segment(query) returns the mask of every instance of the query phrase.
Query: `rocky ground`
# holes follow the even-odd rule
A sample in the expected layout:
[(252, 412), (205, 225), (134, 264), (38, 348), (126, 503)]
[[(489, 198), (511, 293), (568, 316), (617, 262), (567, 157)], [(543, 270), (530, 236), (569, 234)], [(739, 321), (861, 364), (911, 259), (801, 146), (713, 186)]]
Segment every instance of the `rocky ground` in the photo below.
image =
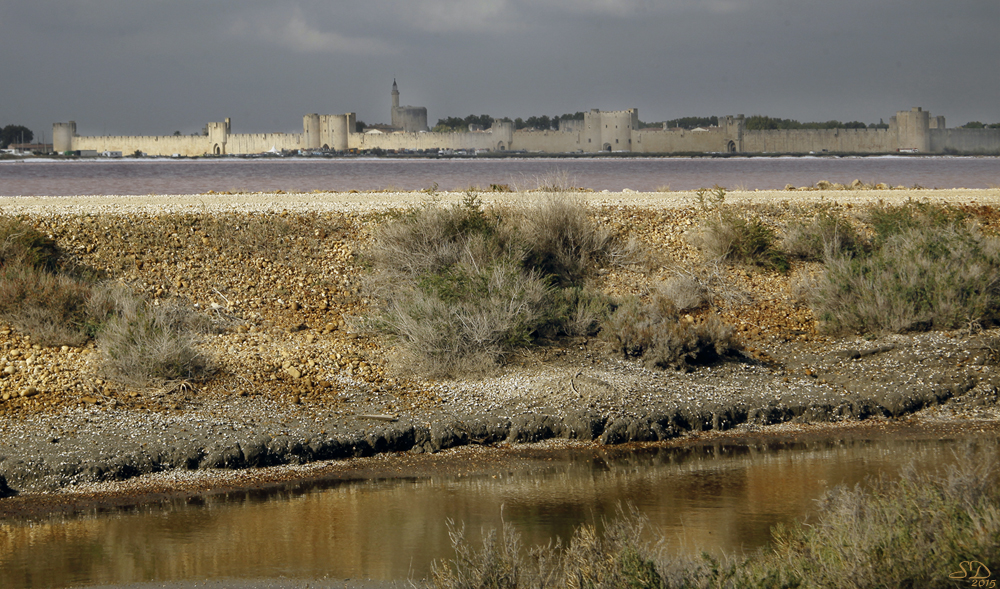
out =
[[(798, 262), (788, 274), (706, 264), (689, 239), (704, 213), (693, 193), (583, 193), (600, 221), (641, 242), (644, 258), (632, 266), (602, 270), (598, 286), (610, 294), (646, 294), (662, 279), (680, 273), (695, 275), (710, 287), (721, 316), (735, 326), (746, 351), (740, 358), (687, 373), (651, 371), (612, 355), (597, 339), (568, 339), (516, 355), (495, 376), (467, 381), (429, 381), (398, 373), (392, 366), (390, 341), (354, 329), (352, 320), (372, 311), (363, 289), (363, 252), (388, 211), (429, 201), (458, 202), (464, 194), (316, 193), (124, 197), (0, 198), (4, 215), (20, 215), (55, 240), (78, 261), (162, 304), (180, 301), (212, 319), (199, 345), (217, 368), (211, 380), (136, 389), (104, 379), (95, 345), (43, 347), (9, 325), (0, 327), (0, 474), (3, 494), (65, 491), (89, 483), (170, 470), (259, 467), (395, 451), (430, 452), (465, 444), (502, 444), (566, 438), (609, 444), (672, 439), (695, 432), (738, 428), (746, 432), (785, 422), (837, 422), (907, 416), (921, 410), (935, 419), (994, 418), (998, 381), (996, 333), (977, 329), (905, 335), (831, 338), (817, 331), (817, 322), (798, 292), (818, 267)], [(997, 221), (988, 206), (1000, 204), (1000, 189), (984, 190), (823, 190), (729, 193), (726, 203), (752, 208), (777, 229), (820, 204), (850, 213), (876, 201), (933, 200), (980, 208), (987, 226)], [(538, 194), (485, 194), (484, 201), (538, 198)]]

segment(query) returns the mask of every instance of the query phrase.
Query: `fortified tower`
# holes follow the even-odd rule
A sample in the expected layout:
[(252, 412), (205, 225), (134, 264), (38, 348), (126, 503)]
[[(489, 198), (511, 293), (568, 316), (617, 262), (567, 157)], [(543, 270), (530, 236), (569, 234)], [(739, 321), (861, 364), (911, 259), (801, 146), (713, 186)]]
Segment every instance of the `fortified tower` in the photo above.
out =
[(74, 120), (67, 123), (53, 123), (53, 151), (60, 154), (69, 151), (73, 151), (73, 139), (76, 135), (76, 124)]
[(399, 91), (394, 78), (391, 95), (392, 97), (391, 120), (391, 125), (393, 128), (407, 132), (428, 131), (427, 120), (427, 107), (399, 106)]
[(638, 116), (636, 108), (619, 111), (602, 111), (598, 109), (594, 109), (584, 114), (583, 133), (581, 137), (582, 149), (589, 152), (597, 152), (632, 151), (632, 132), (638, 128)]
[[(900, 111), (890, 119), (890, 129), (895, 124), (897, 139), (897, 147), (901, 150), (916, 150), (920, 152), (929, 152), (931, 146), (929, 128), (930, 130), (930, 113), (919, 107), (914, 107), (909, 111)], [(943, 125), (943, 120), (939, 122)]]
[(318, 149), (322, 146), (321, 137), (321, 118), (319, 114), (314, 113), (305, 115), (304, 114), (303, 121), (304, 140), (303, 143), (306, 149)]

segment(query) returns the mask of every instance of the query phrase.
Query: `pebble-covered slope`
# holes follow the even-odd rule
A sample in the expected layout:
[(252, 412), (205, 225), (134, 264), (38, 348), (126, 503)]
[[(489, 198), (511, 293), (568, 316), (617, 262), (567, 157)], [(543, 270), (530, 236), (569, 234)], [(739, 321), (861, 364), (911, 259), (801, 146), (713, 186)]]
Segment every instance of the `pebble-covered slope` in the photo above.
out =
[[(388, 210), (425, 203), (429, 194), (251, 195), (58, 199), (0, 198), (5, 215), (21, 215), (83, 263), (161, 303), (180, 301), (211, 317), (214, 327), (199, 344), (218, 367), (210, 382), (175, 383), (153, 390), (137, 390), (102, 379), (94, 346), (44, 348), (9, 326), (0, 326), (0, 470), (14, 490), (46, 489), (176, 467), (238, 467), (302, 461), (391, 450), (432, 451), (455, 444), (528, 441), (557, 436), (616, 442), (670, 438), (688, 431), (801, 419), (824, 420), (906, 413), (957, 395), (992, 400), (994, 371), (983, 334), (931, 334), (889, 337), (876, 341), (834, 340), (818, 333), (812, 312), (795, 295), (795, 281), (818, 269), (799, 263), (789, 275), (706, 265), (688, 238), (704, 214), (692, 193), (640, 194), (585, 193), (599, 221), (641, 242), (647, 255), (639, 264), (602, 271), (598, 286), (613, 295), (646, 294), (657, 282), (677, 273), (695, 273), (712, 284), (722, 316), (736, 327), (747, 349), (745, 359), (687, 373), (653, 372), (609, 355), (599, 341), (575, 338), (517, 356), (495, 377), (470, 381), (431, 382), (394, 373), (388, 341), (350, 329), (351, 320), (372, 310), (363, 290), (363, 252)], [(996, 204), (1000, 191), (863, 191), (735, 193), (726, 202), (751, 208), (777, 229), (820, 202), (849, 211), (874, 200), (933, 199), (959, 203)], [(484, 200), (537, 199), (539, 195), (484, 195)], [(465, 195), (437, 195), (438, 201), (458, 201)]]

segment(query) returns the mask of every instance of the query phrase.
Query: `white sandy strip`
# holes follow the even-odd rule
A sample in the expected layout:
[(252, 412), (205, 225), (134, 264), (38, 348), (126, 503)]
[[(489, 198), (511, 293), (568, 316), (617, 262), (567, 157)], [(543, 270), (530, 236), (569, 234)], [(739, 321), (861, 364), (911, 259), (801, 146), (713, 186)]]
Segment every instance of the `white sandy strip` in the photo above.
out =
[[(412, 207), (434, 202), (458, 203), (468, 196), (463, 192), (442, 192), (431, 195), (421, 191), (407, 192), (246, 193), (228, 194), (162, 195), (122, 195), (0, 197), (0, 212), (7, 214), (60, 214), (141, 212), (161, 213), (210, 211), (255, 212), (296, 211), (362, 211)], [(884, 190), (734, 191), (726, 194), (726, 202), (733, 204), (759, 203), (766, 204), (825, 202), (844, 204), (884, 202), (897, 203), (913, 200), (956, 204), (971, 203), (1000, 205), (1000, 188), (984, 189), (950, 189)], [(570, 193), (595, 205), (673, 208), (697, 205), (698, 199), (694, 192), (625, 192), (576, 192)], [(476, 194), (485, 202), (527, 202), (547, 198), (551, 193), (499, 193), (486, 192)]]

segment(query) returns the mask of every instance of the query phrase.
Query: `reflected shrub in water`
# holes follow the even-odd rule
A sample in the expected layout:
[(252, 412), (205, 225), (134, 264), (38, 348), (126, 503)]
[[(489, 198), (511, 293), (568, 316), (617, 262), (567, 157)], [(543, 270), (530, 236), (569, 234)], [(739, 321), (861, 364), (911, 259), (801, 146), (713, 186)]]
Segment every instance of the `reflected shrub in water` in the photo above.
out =
[(449, 522), (449, 532), (456, 554), (452, 561), (433, 563), (432, 568), (433, 585), (439, 589), (501, 589), (562, 587), (604, 589), (650, 589), (664, 587), (664, 581), (650, 555), (655, 551), (641, 539), (648, 522), (644, 517), (632, 510), (605, 524), (605, 532), (599, 535), (594, 526), (585, 525), (576, 529), (568, 545), (564, 549), (560, 543), (526, 550), (522, 548), (520, 534), (505, 521), (499, 539), (495, 530), (485, 531), (482, 547), (477, 551), (466, 539), (464, 529)]
[(868, 488), (834, 488), (822, 500), (816, 521), (773, 529), (773, 545), (745, 557), (714, 558), (704, 554), (700, 559), (674, 558), (659, 545), (641, 540), (646, 521), (634, 511), (620, 514), (599, 536), (591, 525), (578, 528), (568, 546), (555, 545), (521, 550), (519, 535), (507, 524), (500, 543), (492, 533), (479, 551), (472, 548), (462, 534), (452, 534), (457, 556), (455, 560), (433, 566), (433, 582), (438, 589), (505, 587), (678, 588), (858, 588), (903, 587), (940, 588), (971, 585), (969, 578), (956, 582), (950, 575), (971, 577), (969, 561), (979, 561), (995, 574), (1000, 570), (1000, 496), (996, 466), (996, 444), (970, 451), (942, 474), (921, 474), (906, 469), (899, 480), (876, 479)]

